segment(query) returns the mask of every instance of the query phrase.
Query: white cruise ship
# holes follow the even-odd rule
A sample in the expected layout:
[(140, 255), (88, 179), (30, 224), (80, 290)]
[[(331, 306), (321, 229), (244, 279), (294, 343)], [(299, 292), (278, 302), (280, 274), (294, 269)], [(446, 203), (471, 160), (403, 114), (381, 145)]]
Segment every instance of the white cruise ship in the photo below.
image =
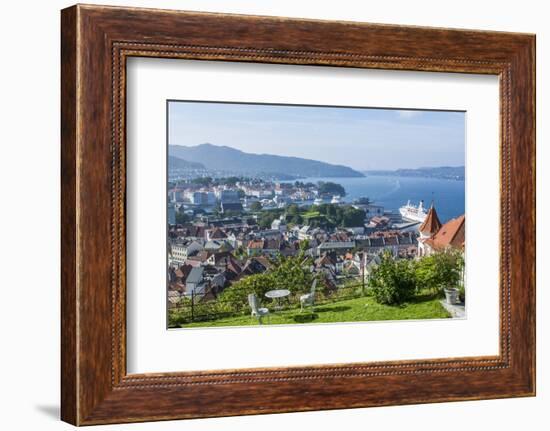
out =
[(427, 213), (423, 205), (422, 199), (417, 206), (412, 205), (409, 200), (406, 205), (402, 206), (399, 211), (403, 219), (423, 223), (427, 215)]

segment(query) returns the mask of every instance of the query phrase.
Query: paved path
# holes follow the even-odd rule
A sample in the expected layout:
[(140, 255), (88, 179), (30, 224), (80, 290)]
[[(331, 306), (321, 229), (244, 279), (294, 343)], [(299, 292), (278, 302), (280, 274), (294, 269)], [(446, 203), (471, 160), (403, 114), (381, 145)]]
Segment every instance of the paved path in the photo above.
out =
[(465, 318), (466, 316), (465, 309), (465, 305), (464, 303), (452, 304), (448, 304), (446, 300), (441, 300), (440, 302), (445, 309), (450, 313), (453, 318)]

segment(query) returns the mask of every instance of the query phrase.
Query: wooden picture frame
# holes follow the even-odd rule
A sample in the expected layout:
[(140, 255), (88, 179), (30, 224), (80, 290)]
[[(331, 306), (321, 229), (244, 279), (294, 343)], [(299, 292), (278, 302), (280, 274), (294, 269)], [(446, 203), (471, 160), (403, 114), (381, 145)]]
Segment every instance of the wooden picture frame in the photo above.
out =
[[(80, 425), (253, 414), (527, 396), (535, 395), (535, 35), (522, 34), (232, 15), (79, 5), (62, 10), (61, 44), (62, 50), (62, 142), (61, 153), (62, 239), (61, 416), (64, 421)], [(126, 371), (125, 274), (125, 104), (125, 60), (132, 56), (314, 65), (400, 70), (453, 72), (499, 75), (500, 81), (501, 181), (500, 250), (500, 355), (494, 356), (256, 369), (128, 375)]]

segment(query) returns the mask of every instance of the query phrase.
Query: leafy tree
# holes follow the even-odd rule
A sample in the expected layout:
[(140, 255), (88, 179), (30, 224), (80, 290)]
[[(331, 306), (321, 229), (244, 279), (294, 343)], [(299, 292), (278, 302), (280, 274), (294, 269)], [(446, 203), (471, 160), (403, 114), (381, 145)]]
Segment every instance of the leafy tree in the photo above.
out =
[(387, 252), (382, 255), (380, 264), (375, 269), (369, 280), (369, 286), (373, 294), (376, 301), (381, 304), (393, 305), (402, 303), (414, 296), (416, 288), (416, 280), (414, 268), (414, 262), (407, 260), (395, 260), (390, 252)]
[(301, 293), (308, 292), (313, 281), (313, 275), (307, 266), (312, 263), (304, 257), (302, 252), (298, 256), (292, 257), (279, 256), (274, 263), (274, 267), (267, 272), (248, 276), (243, 278), (224, 290), (220, 297), (220, 301), (224, 302), (229, 306), (235, 309), (241, 309), (247, 306), (248, 302), (248, 295), (252, 293), (256, 294), (260, 301), (265, 300), (265, 293), (270, 290), (279, 289), (288, 289), (292, 293)]
[(262, 228), (270, 228), (272, 223), (275, 219), (279, 218), (282, 213), (282, 209), (275, 209), (277, 210), (262, 211), (258, 219), (258, 225)]
[(422, 258), (417, 262), (416, 273), (417, 284), (419, 288), (431, 289), (434, 293), (438, 292), (442, 292), (445, 287), (452, 288), (458, 287), (462, 276), (462, 271), (464, 263), (462, 253), (459, 251), (450, 249), (445, 251), (440, 252), (429, 255)]
[(175, 218), (176, 224), (184, 224), (190, 221), (191, 219), (188, 215), (183, 212), (177, 211), (175, 214)]
[(296, 204), (291, 204), (286, 208), (286, 212), (287, 216), (292, 216), (299, 215), (300, 213), (300, 207)]
[(251, 203), (249, 208), (251, 209), (249, 210), (256, 212), (261, 210), (262, 209), (262, 205), (261, 202), (257, 201), (255, 201)]
[(304, 220), (302, 216), (299, 214), (294, 214), (296, 215), (289, 216), (288, 215), (286, 219), (288, 223), (290, 223), (299, 225), (303, 224)]
[(308, 267), (311, 262), (305, 258), (303, 252), (300, 252), (297, 256), (291, 257), (279, 256), (275, 264), (275, 266), (270, 272), (274, 280), (277, 289), (288, 289), (292, 293), (303, 293), (309, 291), (310, 288), (313, 281), (313, 275)]
[(318, 182), (318, 190), (319, 194), (323, 195), (327, 195), (329, 194), (334, 195), (345, 196), (346, 194), (345, 188), (341, 185), (336, 183), (330, 182)]
[(229, 304), (237, 309), (238, 309), (248, 306), (248, 295), (254, 293), (256, 294), (260, 301), (264, 298), (265, 293), (276, 288), (276, 283), (274, 277), (269, 273), (261, 273), (248, 276), (236, 282), (224, 290), (219, 299), (221, 301)]
[(364, 210), (354, 208), (350, 206), (345, 208), (344, 212), (343, 212), (341, 225), (344, 227), (355, 227), (364, 225), (365, 219), (366, 214)]
[(221, 211), (221, 207), (218, 203), (212, 210), (212, 214), (216, 217), (220, 217), (224, 214)]
[(339, 224), (340, 221), (342, 216), (342, 212), (343, 212), (342, 208), (336, 205), (330, 204), (332, 205), (327, 205), (326, 212), (327, 216), (331, 219), (334, 220), (335, 224)]
[(317, 216), (312, 216), (307, 218), (307, 224), (313, 228), (317, 228), (320, 227), (322, 228), (333, 227), (333, 226), (324, 215), (315, 215)]
[(231, 186), (237, 185), (235, 184), (240, 181), (240, 178), (235, 176), (230, 176), (232, 177), (228, 177), (219, 179), (219, 183)]
[(342, 221), (343, 212), (343, 208), (337, 205), (331, 204), (322, 204), (317, 207), (317, 212), (322, 215), (323, 223), (318, 223), (319, 225), (331, 228), (341, 225)]
[[(361, 209), (357, 209), (349, 205), (345, 206), (330, 204), (322, 204), (317, 206), (315, 210), (321, 216), (317, 221), (309, 223), (312, 225), (332, 228), (338, 226), (347, 227), (363, 226), (366, 215), (365, 211)], [(314, 213), (310, 211), (311, 216), (306, 213), (305, 216), (311, 219)]]
[(191, 180), (191, 183), (200, 185), (205, 186), (206, 186), (210, 185), (213, 181), (212, 177), (198, 177)]

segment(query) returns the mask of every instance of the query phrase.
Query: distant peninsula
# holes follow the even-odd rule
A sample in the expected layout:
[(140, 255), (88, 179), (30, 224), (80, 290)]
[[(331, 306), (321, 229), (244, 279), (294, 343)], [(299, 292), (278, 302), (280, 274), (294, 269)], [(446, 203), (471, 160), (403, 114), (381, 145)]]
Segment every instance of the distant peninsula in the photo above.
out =
[(442, 166), (440, 167), (424, 167), (412, 169), (382, 170), (371, 170), (363, 172), (368, 176), (391, 176), (412, 177), (435, 178), (440, 179), (461, 180), (465, 180), (465, 166), (459, 166), (454, 167), (448, 166)]
[(264, 154), (247, 153), (228, 146), (220, 146), (207, 143), (195, 146), (187, 146), (169, 145), (169, 156), (173, 158), (182, 159), (189, 163), (196, 163), (202, 165), (208, 172), (229, 172), (241, 175), (283, 177), (291, 176), (296, 178), (313, 177), (364, 177), (364, 174), (349, 167), (303, 158)]
[(168, 163), (169, 169), (174, 170), (206, 170), (205, 166), (201, 163), (195, 162), (191, 162), (187, 160), (178, 157), (168, 156)]

